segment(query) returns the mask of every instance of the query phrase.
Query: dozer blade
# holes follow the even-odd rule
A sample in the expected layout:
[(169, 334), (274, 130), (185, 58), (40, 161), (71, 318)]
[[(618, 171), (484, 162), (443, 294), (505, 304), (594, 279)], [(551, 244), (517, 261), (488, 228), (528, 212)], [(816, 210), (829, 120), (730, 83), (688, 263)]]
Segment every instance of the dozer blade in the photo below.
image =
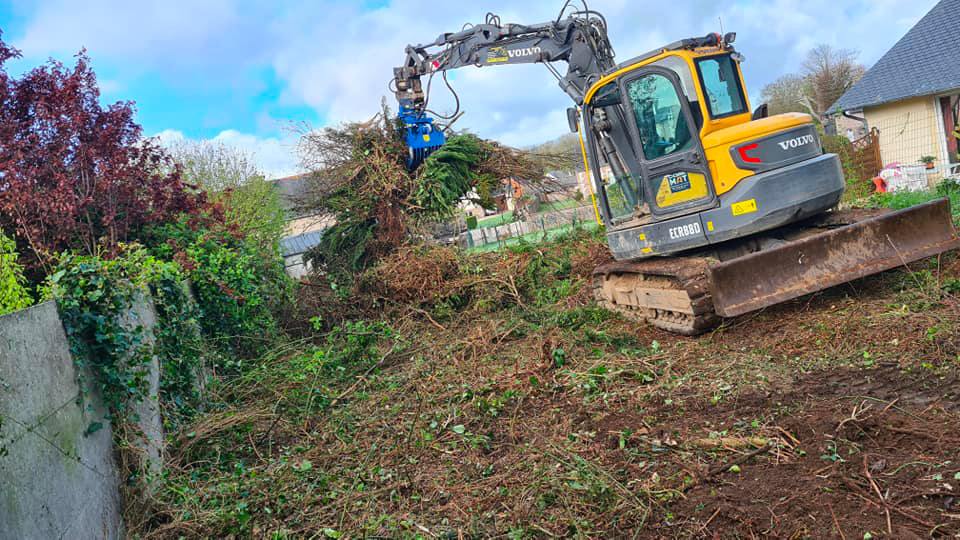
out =
[(960, 247), (960, 240), (951, 220), (949, 201), (945, 198), (868, 219), (786, 243), (780, 246), (741, 257), (715, 265), (710, 269), (711, 289), (716, 314), (731, 317), (778, 303), (855, 279), (893, 268), (955, 248)]

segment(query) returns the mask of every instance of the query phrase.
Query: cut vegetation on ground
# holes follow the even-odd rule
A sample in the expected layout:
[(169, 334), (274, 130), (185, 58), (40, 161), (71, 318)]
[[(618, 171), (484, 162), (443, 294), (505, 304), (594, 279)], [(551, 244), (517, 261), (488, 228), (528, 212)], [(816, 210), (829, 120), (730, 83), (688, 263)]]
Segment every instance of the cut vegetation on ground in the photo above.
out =
[(213, 388), (219, 408), (180, 431), (170, 448), (171, 464), (153, 512), (136, 525), (145, 537), (174, 538), (182, 536), (484, 538), (621, 537), (666, 538), (920, 538), (960, 534), (958, 433), (960, 357), (960, 259), (951, 254), (841, 286), (729, 321), (710, 335), (682, 338), (628, 321), (594, 306), (586, 283), (593, 267), (609, 258), (600, 234), (575, 232), (550, 242), (470, 256), (446, 249), (403, 248), (366, 272), (350, 293), (317, 284), (302, 288), (302, 303), (320, 306), (316, 337), (276, 349), (254, 371)]

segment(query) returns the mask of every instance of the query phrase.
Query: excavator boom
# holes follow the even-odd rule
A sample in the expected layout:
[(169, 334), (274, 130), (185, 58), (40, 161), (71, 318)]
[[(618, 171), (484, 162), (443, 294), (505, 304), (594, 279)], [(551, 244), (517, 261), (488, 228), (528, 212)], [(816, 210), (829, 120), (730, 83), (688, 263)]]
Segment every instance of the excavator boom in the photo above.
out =
[[(606, 23), (601, 14), (590, 11), (575, 11), (566, 18), (531, 25), (501, 24), (498, 16), (489, 13), (484, 23), (473, 25), (459, 32), (442, 34), (431, 43), (407, 46), (405, 62), (394, 70), (394, 87), (399, 106), (398, 116), (403, 135), (411, 151), (408, 165), (414, 169), (434, 150), (445, 142), (445, 133), (428, 113), (429, 94), (424, 91), (422, 77), (427, 77), (427, 90), (437, 73), (443, 73), (445, 83), (446, 71), (467, 66), (496, 66), (537, 63), (545, 65), (556, 75), (562, 89), (577, 103), (581, 103), (591, 78), (597, 78), (602, 71), (613, 66), (613, 52), (606, 35)], [(566, 62), (568, 67), (565, 75), (558, 72), (551, 62)], [(457, 111), (445, 119), (451, 122), (457, 118)]]

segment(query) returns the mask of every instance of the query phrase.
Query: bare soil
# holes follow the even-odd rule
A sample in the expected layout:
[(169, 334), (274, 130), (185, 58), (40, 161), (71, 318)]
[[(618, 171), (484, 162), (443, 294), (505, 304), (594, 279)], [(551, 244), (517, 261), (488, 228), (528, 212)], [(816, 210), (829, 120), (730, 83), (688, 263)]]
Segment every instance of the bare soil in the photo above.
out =
[[(486, 270), (455, 275), (453, 259), (406, 252), (376, 274), (378, 294), (403, 298), (372, 311), (360, 301), (368, 317), (388, 322), (395, 333), (382, 343), (383, 361), (336, 387), (338, 398), (317, 409), (310, 377), (301, 377), (303, 352), (281, 356), (257, 376), (220, 390), (231, 407), (223, 416), (202, 418), (170, 453), (177, 465), (157, 506), (139, 529), (147, 536), (323, 537), (488, 538), (919, 538), (960, 536), (960, 297), (960, 259), (952, 255), (857, 281), (728, 321), (715, 332), (694, 338), (680, 337), (629, 321), (594, 307), (587, 284), (591, 270), (607, 257), (601, 243), (591, 239), (575, 245), (527, 286), (522, 280), (543, 254), (534, 250), (501, 259), (483, 259)], [(451, 293), (451, 280), (474, 292), (469, 300)]]

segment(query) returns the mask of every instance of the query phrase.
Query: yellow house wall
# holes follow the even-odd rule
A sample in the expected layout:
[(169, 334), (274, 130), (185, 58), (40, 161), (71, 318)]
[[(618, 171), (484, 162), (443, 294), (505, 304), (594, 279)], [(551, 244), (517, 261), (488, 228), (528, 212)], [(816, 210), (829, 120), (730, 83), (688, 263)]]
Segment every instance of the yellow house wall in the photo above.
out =
[(864, 115), (870, 128), (880, 129), (880, 151), (882, 160), (885, 165), (895, 162), (912, 165), (920, 164), (921, 156), (933, 156), (937, 158), (936, 164), (940, 165), (942, 160), (938, 126), (937, 108), (933, 97), (925, 96), (864, 109)]
[(296, 236), (310, 232), (321, 230), (335, 223), (333, 216), (325, 215), (316, 215), (295, 219), (288, 221), (286, 225), (285, 236)]

